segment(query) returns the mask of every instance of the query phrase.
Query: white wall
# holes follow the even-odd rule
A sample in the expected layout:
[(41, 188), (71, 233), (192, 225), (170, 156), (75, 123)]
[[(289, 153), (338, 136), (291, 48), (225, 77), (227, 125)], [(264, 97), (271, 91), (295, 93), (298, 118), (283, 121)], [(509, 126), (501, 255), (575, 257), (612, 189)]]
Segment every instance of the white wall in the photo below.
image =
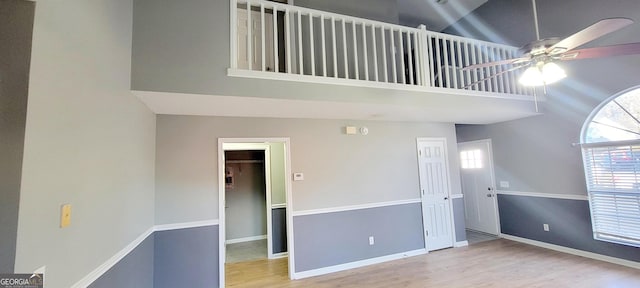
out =
[[(64, 1), (37, 1), (36, 6), (24, 156), (15, 271), (27, 273), (46, 265), (47, 288), (70, 287), (130, 243), (153, 225), (154, 201), (155, 115), (130, 93), (130, 73), (132, 37), (132, 0), (68, 0)], [(71, 226), (64, 229), (59, 228), (60, 205), (65, 203), (73, 204)]]
[[(460, 186), (454, 126), (450, 124), (369, 121), (315, 120), (178, 116), (160, 115), (157, 120), (156, 205), (156, 224), (165, 224), (214, 219), (218, 219), (217, 138), (256, 137), (290, 137), (292, 172), (304, 172), (305, 181), (293, 182), (293, 211), (333, 207), (419, 198), (418, 167), (416, 145), (416, 137), (447, 137), (449, 146), (452, 186), (452, 193), (460, 193)], [(342, 128), (347, 125), (366, 126), (370, 129), (369, 135), (345, 135)]]

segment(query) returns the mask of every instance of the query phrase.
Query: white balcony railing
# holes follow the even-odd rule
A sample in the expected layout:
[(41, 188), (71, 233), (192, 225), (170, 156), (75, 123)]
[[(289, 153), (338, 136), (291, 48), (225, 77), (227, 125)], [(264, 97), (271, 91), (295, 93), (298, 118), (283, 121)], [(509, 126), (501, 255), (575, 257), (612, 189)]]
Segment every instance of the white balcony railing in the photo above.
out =
[(300, 7), (259, 0), (231, 0), (231, 23), (236, 23), (231, 30), (231, 69), (254, 71), (290, 76), (323, 77), (329, 79), (369, 81), (388, 84), (409, 85), (417, 88), (426, 87), (524, 95), (533, 95), (534, 91), (516, 84), (521, 71), (509, 71), (506, 65), (463, 71), (460, 67), (515, 57), (518, 48), (429, 31), (423, 27), (414, 28), (331, 13)]

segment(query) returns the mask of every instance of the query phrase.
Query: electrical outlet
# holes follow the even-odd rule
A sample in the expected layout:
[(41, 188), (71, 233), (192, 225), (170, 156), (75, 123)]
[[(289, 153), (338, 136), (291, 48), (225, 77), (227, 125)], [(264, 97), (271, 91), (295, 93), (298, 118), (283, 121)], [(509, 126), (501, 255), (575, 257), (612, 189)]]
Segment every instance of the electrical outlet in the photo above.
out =
[(371, 236), (369, 238), (369, 245), (374, 245), (375, 241), (374, 242), (374, 238), (375, 237)]
[(549, 224), (543, 224), (543, 230), (548, 232), (549, 230), (550, 232)]

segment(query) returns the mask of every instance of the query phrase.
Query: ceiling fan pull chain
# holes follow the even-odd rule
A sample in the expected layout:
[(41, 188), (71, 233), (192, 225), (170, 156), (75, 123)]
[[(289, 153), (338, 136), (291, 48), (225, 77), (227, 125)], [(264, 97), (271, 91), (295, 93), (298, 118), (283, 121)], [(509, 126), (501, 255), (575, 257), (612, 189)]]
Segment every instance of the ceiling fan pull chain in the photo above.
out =
[(539, 27), (537, 9), (536, 0), (532, 0), (532, 4), (534, 17), (534, 21), (536, 37), (537, 40), (540, 40)]

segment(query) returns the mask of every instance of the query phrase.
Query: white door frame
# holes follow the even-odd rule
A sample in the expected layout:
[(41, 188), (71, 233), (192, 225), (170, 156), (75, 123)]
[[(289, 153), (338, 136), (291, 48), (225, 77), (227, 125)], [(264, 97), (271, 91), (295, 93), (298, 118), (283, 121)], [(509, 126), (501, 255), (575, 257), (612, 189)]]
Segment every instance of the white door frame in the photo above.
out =
[[(497, 235), (499, 238), (501, 235), (500, 220), (499, 215), (497, 197), (496, 181), (494, 168), (493, 155), (492, 141), (489, 137), (489, 139), (483, 139), (471, 141), (461, 142), (457, 143), (458, 147), (462, 144), (475, 144), (486, 143), (488, 148), (488, 161), (487, 161), (490, 172), (491, 185), (492, 189), (494, 195), (492, 200), (494, 204), (493, 214), (495, 218)], [(460, 167), (461, 171), (463, 169)]]
[[(443, 142), (444, 152), (445, 157), (444, 158), (445, 171), (447, 180), (447, 193), (449, 198), (447, 202), (449, 207), (449, 212), (451, 221), (450, 226), (451, 231), (452, 235), (451, 239), (452, 239), (451, 247), (455, 247), (454, 246), (457, 240), (455, 236), (455, 221), (453, 207), (453, 202), (451, 190), (451, 177), (449, 161), (450, 156), (448, 150), (447, 143), (447, 139), (443, 137), (419, 137), (416, 141), (416, 147), (419, 151), (421, 142), (426, 141), (439, 141)], [(424, 222), (424, 215), (423, 218), (423, 232), (425, 247), (428, 254), (430, 250), (429, 251), (427, 236), (425, 231), (426, 225)], [(420, 190), (421, 200), (421, 205), (422, 214), (425, 215), (425, 206), (422, 201), (425, 201), (425, 197)], [(419, 154), (418, 155), (418, 163), (420, 163)]]
[[(226, 239), (225, 200), (225, 150), (247, 150), (256, 149), (261, 150), (270, 143), (284, 143), (285, 149), (285, 186), (286, 202), (287, 244), (287, 252), (289, 256), (289, 278), (292, 279), (295, 264), (294, 259), (293, 225), (292, 208), (291, 178), (287, 175), (291, 175), (290, 148), (290, 138), (218, 138), (218, 166), (219, 226), (219, 287), (225, 287), (225, 270), (226, 254), (225, 243)], [(271, 214), (270, 184), (270, 179), (266, 178), (266, 183), (268, 194), (267, 201), (268, 223), (270, 222)], [(273, 257), (272, 245), (268, 244), (268, 254)], [(267, 229), (267, 234), (271, 235), (271, 229), (269, 223)], [(267, 158), (267, 150), (264, 157)], [(267, 161), (264, 165), (267, 166)]]

